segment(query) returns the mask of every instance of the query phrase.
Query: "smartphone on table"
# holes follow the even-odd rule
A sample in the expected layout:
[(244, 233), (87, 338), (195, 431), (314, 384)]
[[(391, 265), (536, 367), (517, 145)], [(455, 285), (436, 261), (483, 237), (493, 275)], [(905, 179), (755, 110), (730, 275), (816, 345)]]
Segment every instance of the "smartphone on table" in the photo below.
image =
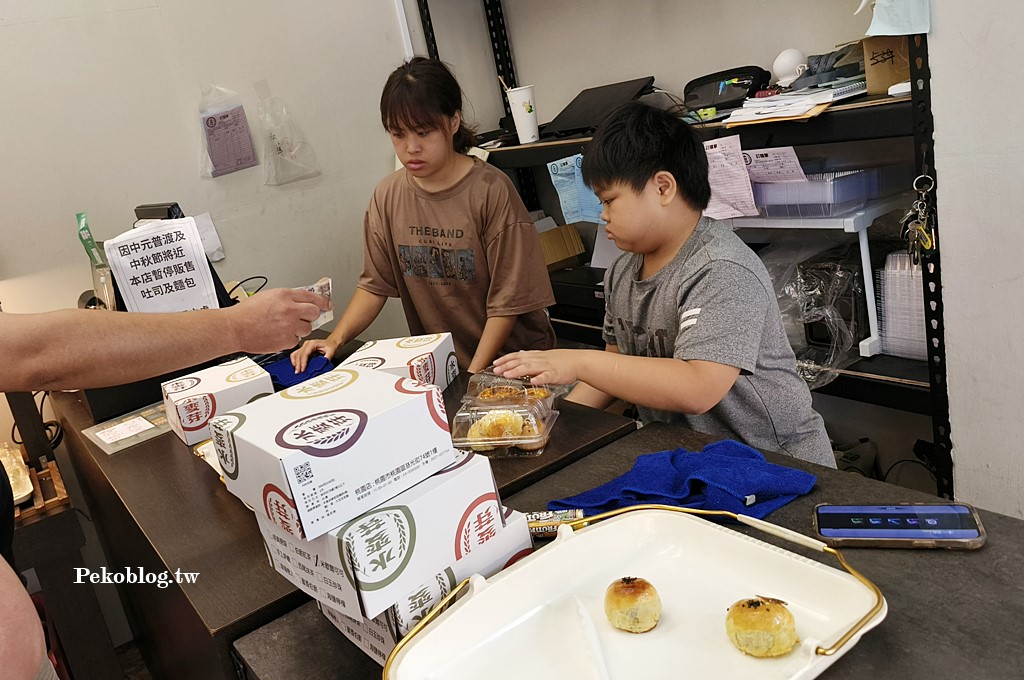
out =
[(879, 505), (848, 505), (818, 504), (814, 510), (814, 525), (817, 538), (834, 547), (933, 548), (960, 549), (977, 549), (984, 544), (986, 537), (984, 529), (975, 509), (968, 504), (949, 502)]

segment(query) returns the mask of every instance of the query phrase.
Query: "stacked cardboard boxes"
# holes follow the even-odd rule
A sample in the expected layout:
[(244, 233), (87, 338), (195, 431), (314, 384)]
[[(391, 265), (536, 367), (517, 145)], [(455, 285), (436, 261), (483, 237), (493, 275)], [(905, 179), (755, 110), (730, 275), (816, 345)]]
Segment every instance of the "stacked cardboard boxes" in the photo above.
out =
[(162, 383), (161, 390), (168, 422), (172, 429), (186, 445), (192, 445), (211, 438), (209, 421), (219, 413), (225, 413), (273, 392), (273, 386), (269, 373), (247, 357), (231, 361)]
[[(531, 545), (525, 518), (502, 511), (488, 458), (453, 449), (441, 389), (421, 379), (447, 384), (458, 373), (449, 334), (368, 343), (361, 352), (333, 371), (213, 418), (209, 425), (226, 486), (255, 512), (271, 563), (286, 578), (336, 614), (361, 623), (380, 617), (403, 623), (415, 619), (435, 598), (427, 594), (443, 590), (442, 583), (482, 571), (494, 571)], [(506, 527), (507, 517), (517, 521)]]

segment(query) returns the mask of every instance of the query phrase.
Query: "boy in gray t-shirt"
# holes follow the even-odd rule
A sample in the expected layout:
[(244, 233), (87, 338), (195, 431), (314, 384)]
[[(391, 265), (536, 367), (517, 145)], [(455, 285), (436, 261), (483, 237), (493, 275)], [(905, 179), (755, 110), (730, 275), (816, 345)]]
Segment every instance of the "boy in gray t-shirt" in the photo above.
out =
[(512, 377), (531, 375), (535, 383), (579, 383), (568, 398), (603, 409), (617, 397), (637, 405), (642, 421), (677, 423), (705, 433), (736, 439), (756, 448), (777, 451), (834, 468), (834, 457), (821, 417), (813, 410), (809, 390), (796, 371), (796, 360), (787, 340), (771, 280), (761, 261), (726, 225), (700, 215), (710, 200), (707, 158), (697, 134), (673, 114), (636, 102), (623, 106), (606, 119), (587, 148), (583, 164), (583, 176), (602, 201), (608, 235), (624, 253), (608, 268), (605, 279), (606, 310), (603, 334), (606, 351), (562, 350), (512, 353), (495, 361), (496, 373)]

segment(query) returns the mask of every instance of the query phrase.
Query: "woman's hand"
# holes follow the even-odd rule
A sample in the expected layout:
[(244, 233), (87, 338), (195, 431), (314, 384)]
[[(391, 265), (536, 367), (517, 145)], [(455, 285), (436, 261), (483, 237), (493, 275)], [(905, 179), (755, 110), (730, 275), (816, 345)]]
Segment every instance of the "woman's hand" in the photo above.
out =
[(305, 371), (310, 357), (317, 353), (321, 354), (329, 360), (332, 359), (339, 346), (338, 342), (329, 338), (324, 339), (317, 339), (305, 341), (300, 348), (294, 351), (290, 356), (292, 364), (296, 374), (301, 373)]

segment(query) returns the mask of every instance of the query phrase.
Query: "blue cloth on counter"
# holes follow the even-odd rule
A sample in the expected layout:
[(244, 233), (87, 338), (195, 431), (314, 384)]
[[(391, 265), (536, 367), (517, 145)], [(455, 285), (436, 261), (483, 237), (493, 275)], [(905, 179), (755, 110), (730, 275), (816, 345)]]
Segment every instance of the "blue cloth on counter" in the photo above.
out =
[(317, 354), (309, 358), (306, 371), (296, 374), (288, 356), (263, 366), (270, 375), (275, 391), (279, 391), (300, 383), (311, 378), (333, 370), (333, 363), (323, 355)]
[(816, 477), (808, 472), (768, 463), (760, 452), (739, 442), (727, 440), (708, 444), (701, 452), (691, 452), (683, 449), (640, 455), (631, 470), (601, 486), (575, 496), (552, 501), (547, 505), (550, 510), (580, 508), (588, 515), (639, 504), (662, 504), (711, 510), (721, 510), (761, 518), (796, 498), (809, 492), (816, 482)]

